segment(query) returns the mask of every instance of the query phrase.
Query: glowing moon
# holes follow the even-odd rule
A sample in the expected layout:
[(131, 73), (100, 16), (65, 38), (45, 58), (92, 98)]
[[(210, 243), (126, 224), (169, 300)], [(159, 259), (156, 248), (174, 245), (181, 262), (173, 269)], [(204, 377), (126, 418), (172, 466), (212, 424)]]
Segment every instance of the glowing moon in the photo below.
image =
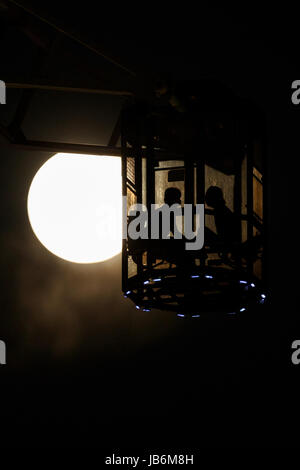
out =
[(116, 255), (121, 251), (122, 239), (122, 207), (121, 184), (121, 159), (117, 157), (70, 154), (59, 153), (49, 159), (38, 171), (34, 177), (29, 190), (27, 204), (29, 220), (32, 228), (39, 241), (53, 254), (68, 261), (79, 263), (94, 263), (104, 261)]

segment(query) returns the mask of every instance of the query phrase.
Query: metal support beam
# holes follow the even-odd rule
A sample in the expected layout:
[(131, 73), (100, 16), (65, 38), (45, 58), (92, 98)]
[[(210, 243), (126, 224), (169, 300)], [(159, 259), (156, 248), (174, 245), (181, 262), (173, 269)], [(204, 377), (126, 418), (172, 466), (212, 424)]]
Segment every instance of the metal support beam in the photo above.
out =
[[(124, 126), (124, 115), (122, 111), (121, 116), (121, 147), (123, 155), (121, 160), (122, 176), (122, 228), (122, 290), (125, 292), (128, 281), (128, 268), (127, 245), (127, 199), (127, 183), (126, 185), (127, 177), (127, 158), (124, 151), (125, 151), (127, 145), (125, 137), (122, 129)], [(124, 207), (124, 198), (126, 201), (126, 207)], [(123, 231), (126, 226), (125, 233)]]
[(121, 135), (121, 114), (120, 114), (116, 122), (110, 138), (108, 144), (108, 146), (113, 147), (115, 147)]
[(6, 88), (17, 89), (26, 89), (48, 91), (63, 92), (78, 93), (99, 94), (119, 96), (133, 96), (133, 92), (121, 90), (99, 89), (74, 87), (60, 86), (53, 85), (47, 84), (21, 83), (6, 82)]
[[(248, 142), (247, 149), (247, 241), (249, 245), (253, 238), (253, 142), (252, 140)], [(253, 261), (249, 255), (247, 266), (248, 272), (251, 276), (253, 273)]]
[(23, 90), (22, 95), (17, 107), (15, 114), (11, 123), (9, 124), (8, 129), (15, 139), (19, 141), (24, 141), (26, 140), (21, 128), (24, 119), (26, 115), (28, 109), (30, 105), (31, 97), (32, 99), (35, 90)]
[(23, 10), (30, 15), (34, 17), (40, 21), (46, 24), (53, 29), (69, 38), (75, 42), (86, 48), (107, 61), (119, 68), (125, 71), (132, 76), (135, 77), (136, 73), (132, 71), (112, 58), (106, 55), (93, 45), (75, 36), (71, 33), (63, 29), (47, 19), (47, 18), (43, 17), (33, 10), (25, 6), (14, 0), (6, 0), (10, 3)]
[(6, 140), (6, 142), (2, 142), (7, 145), (8, 144), (13, 144), (14, 142), (14, 136), (10, 133), (9, 129), (1, 124), (0, 125), (0, 133)]
[[(13, 144), (17, 148), (24, 150), (31, 151), (41, 151), (57, 153), (59, 152), (66, 153), (88, 154), (93, 155), (103, 155), (114, 156), (121, 157), (121, 148), (105, 146), (93, 145), (81, 144), (77, 144), (58, 142), (37, 141), (27, 140), (23, 142), (13, 142), (9, 139), (6, 143), (2, 143), (2, 145), (9, 145)], [(7, 138), (9, 137), (4, 134)]]

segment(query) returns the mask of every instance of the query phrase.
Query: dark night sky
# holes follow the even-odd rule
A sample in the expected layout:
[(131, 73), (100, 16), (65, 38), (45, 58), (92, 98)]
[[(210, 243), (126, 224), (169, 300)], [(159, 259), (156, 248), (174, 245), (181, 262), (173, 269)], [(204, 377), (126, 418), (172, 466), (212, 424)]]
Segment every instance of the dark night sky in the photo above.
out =
[[(300, 333), (297, 318), (298, 299), (297, 278), (291, 274), (300, 257), (292, 247), (296, 243), (295, 216), (298, 212), (298, 134), (299, 112), (290, 105), (290, 83), (299, 77), (295, 39), (295, 20), (290, 12), (283, 12), (276, 6), (268, 13), (242, 6), (237, 9), (209, 8), (182, 11), (174, 6), (164, 13), (159, 7), (140, 6), (137, 11), (95, 12), (95, 1), (71, 6), (69, 2), (24, 2), (29, 6), (113, 57), (137, 73), (137, 81), (69, 39), (60, 37), (36, 79), (87, 87), (115, 86), (121, 89), (148, 89), (155, 79), (166, 76), (178, 79), (216, 78), (232, 87), (236, 93), (253, 100), (266, 114), (268, 131), (268, 231), (269, 283), (273, 298), (273, 306), (268, 317), (226, 322), (180, 322), (174, 315), (157, 311), (140, 313), (121, 294), (121, 256), (100, 264), (84, 266), (68, 263), (50, 254), (33, 235), (27, 218), (26, 201), (30, 183), (38, 168), (50, 157), (52, 153), (17, 150), (12, 146), (1, 146), (1, 288), (0, 338), (7, 342), (8, 365), (0, 369), (2, 417), (6, 425), (4, 438), (9, 444), (54, 446), (91, 445), (107, 447), (180, 445), (185, 446), (252, 446), (285, 441), (283, 432), (300, 415), (295, 404), (299, 373), (290, 366), (290, 344)], [(50, 94), (37, 92), (23, 124), (23, 130), (29, 138), (106, 144), (122, 101), (118, 98)], [(31, 74), (33, 51), (31, 42), (16, 30), (2, 29), (2, 45), (1, 80), (26, 81)], [(19, 94), (9, 89), (6, 109), (1, 109), (1, 123), (7, 124)], [(51, 31), (40, 27), (47, 39)]]

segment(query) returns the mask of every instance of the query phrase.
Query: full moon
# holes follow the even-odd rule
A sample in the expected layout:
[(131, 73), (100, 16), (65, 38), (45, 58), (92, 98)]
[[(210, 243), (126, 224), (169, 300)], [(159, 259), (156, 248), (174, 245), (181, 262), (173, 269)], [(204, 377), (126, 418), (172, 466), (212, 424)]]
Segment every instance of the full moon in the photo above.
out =
[(121, 159), (117, 157), (71, 154), (58, 153), (45, 162), (33, 178), (28, 195), (27, 207), (29, 220), (34, 233), (41, 243), (53, 254), (65, 260), (77, 263), (94, 263), (104, 261), (113, 257), (121, 251), (122, 239), (122, 207), (121, 184)]

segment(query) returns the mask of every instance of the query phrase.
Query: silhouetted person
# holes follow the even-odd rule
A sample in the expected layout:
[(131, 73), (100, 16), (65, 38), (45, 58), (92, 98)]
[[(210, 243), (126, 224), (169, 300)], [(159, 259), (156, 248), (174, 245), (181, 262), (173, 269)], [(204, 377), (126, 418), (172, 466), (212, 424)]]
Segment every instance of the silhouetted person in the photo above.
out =
[[(165, 190), (164, 199), (165, 204), (166, 204), (170, 207), (176, 204), (180, 206), (181, 206), (181, 192), (178, 188), (172, 187), (170, 187)], [(174, 236), (175, 225), (174, 214), (172, 211), (170, 214), (170, 231), (173, 236)]]
[(241, 219), (229, 209), (226, 205), (221, 188), (212, 185), (207, 191), (205, 197), (206, 204), (214, 209), (215, 222), (217, 233), (217, 237), (209, 229), (205, 228), (205, 238), (208, 243), (223, 243), (225, 249), (232, 253), (232, 258), (237, 262), (240, 263), (242, 258), (254, 261), (257, 257), (262, 246), (262, 234), (255, 235), (250, 241), (241, 242)]
[(233, 245), (241, 242), (241, 225), (240, 218), (235, 214), (227, 207), (224, 199), (222, 190), (217, 186), (210, 186), (207, 191), (205, 197), (206, 204), (214, 209), (214, 214), (215, 222), (217, 233), (219, 240), (223, 243), (225, 248), (233, 247), (232, 252), (236, 251), (233, 246)]
[[(179, 206), (179, 211), (178, 212), (182, 214), (181, 203), (181, 192), (178, 188), (170, 187), (166, 189), (164, 196), (164, 205), (154, 209), (154, 214), (147, 214), (150, 216), (155, 215), (155, 221), (151, 216), (151, 224), (159, 223), (158, 232), (158, 239), (149, 240), (148, 246), (155, 259), (156, 258), (160, 258), (176, 264), (183, 259), (183, 255), (184, 243), (183, 239), (174, 239), (175, 229), (175, 216), (172, 210), (165, 215), (170, 216), (170, 224), (168, 233), (163, 233), (163, 212), (164, 206), (168, 206), (169, 210), (174, 204)], [(138, 242), (133, 241), (129, 245), (134, 246), (140, 245), (140, 252), (144, 251), (142, 247), (143, 242), (136, 241)], [(136, 254), (132, 254), (132, 258), (135, 263), (139, 262)], [(132, 216), (133, 220), (136, 216)]]
[(177, 204), (181, 205), (181, 192), (178, 188), (174, 187), (170, 187), (165, 190), (164, 198), (164, 202), (170, 206), (174, 205), (172, 204)]
[[(159, 240), (153, 242), (153, 249), (155, 254), (158, 258), (162, 258), (171, 263), (175, 263), (179, 269), (183, 270), (185, 265), (190, 265), (190, 252), (185, 250), (186, 239), (182, 233), (181, 238), (175, 238), (175, 214), (171, 209), (170, 214), (170, 233), (169, 231), (170, 238), (166, 240), (163, 239), (162, 232), (162, 213), (159, 211), (160, 220)], [(170, 187), (165, 190), (164, 199), (164, 204), (170, 208), (175, 205), (179, 205), (179, 210), (176, 215), (181, 214), (181, 218), (183, 215), (181, 204), (181, 191), (175, 187)], [(179, 233), (181, 232), (180, 227), (177, 223), (177, 228)], [(164, 207), (162, 205), (161, 208), (155, 209), (158, 210)]]

